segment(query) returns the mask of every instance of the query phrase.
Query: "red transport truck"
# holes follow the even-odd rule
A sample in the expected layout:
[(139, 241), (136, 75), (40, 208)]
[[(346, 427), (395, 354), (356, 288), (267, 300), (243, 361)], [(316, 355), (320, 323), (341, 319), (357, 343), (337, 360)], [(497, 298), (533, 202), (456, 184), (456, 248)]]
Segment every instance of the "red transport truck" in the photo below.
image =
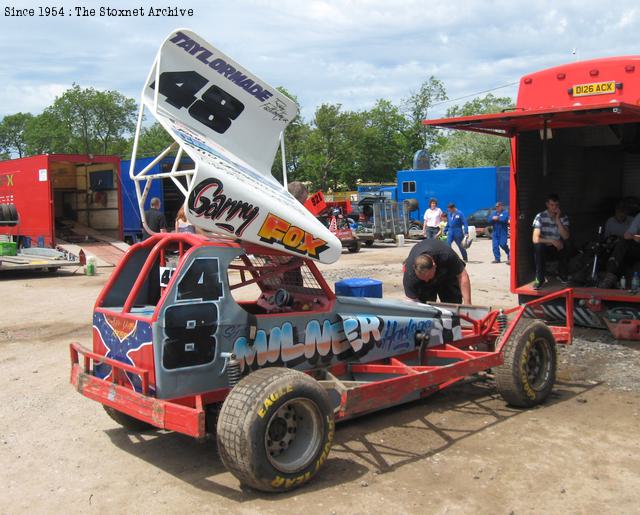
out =
[[(552, 280), (540, 291), (532, 289), (535, 276), (532, 236), (532, 222), (537, 212), (544, 211), (546, 194), (553, 193), (559, 194), (562, 212), (570, 217), (571, 242), (573, 249), (599, 255), (600, 259), (593, 265), (589, 279), (575, 288), (575, 321), (581, 325), (603, 327), (605, 322), (625, 323), (627, 338), (638, 334), (640, 327), (636, 306), (640, 299), (636, 292), (623, 289), (601, 289), (596, 286), (605, 269), (606, 252), (593, 251), (593, 243), (598, 241), (598, 230), (613, 213), (617, 202), (625, 200), (632, 217), (640, 208), (640, 69), (640, 56), (606, 58), (572, 63), (525, 75), (520, 81), (515, 110), (509, 112), (424, 121), (426, 125), (470, 131), (510, 138), (511, 148), (510, 198), (511, 220), (511, 290), (523, 301), (565, 287)], [(564, 318), (563, 306), (548, 306), (545, 313), (547, 317)], [(640, 270), (639, 263), (628, 263), (623, 272), (628, 286), (633, 272)]]
[(46, 154), (0, 162), (0, 204), (15, 206), (18, 217), (18, 224), (9, 226), (0, 226), (0, 233), (21, 239), (23, 244), (28, 237), (32, 246), (56, 247), (56, 238), (72, 241), (74, 236), (65, 233), (65, 225), (78, 224), (118, 240), (122, 238), (122, 217), (118, 176), (121, 158), (114, 156)]

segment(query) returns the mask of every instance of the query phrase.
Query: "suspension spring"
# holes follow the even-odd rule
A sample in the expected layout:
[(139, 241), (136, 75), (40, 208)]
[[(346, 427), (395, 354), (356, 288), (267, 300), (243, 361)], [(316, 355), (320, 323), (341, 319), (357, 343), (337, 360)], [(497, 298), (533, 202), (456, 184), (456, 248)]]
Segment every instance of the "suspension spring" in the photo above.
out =
[(500, 332), (504, 332), (505, 331), (508, 324), (508, 320), (507, 316), (501, 308), (496, 319)]
[(241, 370), (240, 361), (236, 359), (235, 355), (231, 355), (227, 363), (227, 374), (229, 386), (232, 388), (238, 383), (240, 379), (242, 374)]

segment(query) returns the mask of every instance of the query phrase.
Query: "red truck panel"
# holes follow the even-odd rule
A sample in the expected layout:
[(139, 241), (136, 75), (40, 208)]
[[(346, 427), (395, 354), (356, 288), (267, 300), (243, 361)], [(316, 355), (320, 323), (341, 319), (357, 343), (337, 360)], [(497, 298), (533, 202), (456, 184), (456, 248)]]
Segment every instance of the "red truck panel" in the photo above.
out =
[(32, 157), (0, 162), (0, 203), (13, 203), (18, 211), (19, 223), (17, 227), (0, 227), (0, 234), (18, 234), (31, 237), (34, 242), (40, 237), (44, 237), (45, 245), (52, 246), (55, 239), (53, 223), (53, 214), (50, 184), (48, 174), (40, 176), (39, 170), (48, 170), (49, 155), (41, 155)]
[[(640, 56), (624, 56), (569, 63), (526, 75), (521, 78), (518, 93), (517, 108), (527, 110), (594, 105), (612, 101), (623, 102), (636, 105), (640, 105)], [(612, 81), (616, 84), (613, 93), (604, 87), (600, 95), (595, 91), (590, 93), (571, 90), (579, 85), (604, 83)]]

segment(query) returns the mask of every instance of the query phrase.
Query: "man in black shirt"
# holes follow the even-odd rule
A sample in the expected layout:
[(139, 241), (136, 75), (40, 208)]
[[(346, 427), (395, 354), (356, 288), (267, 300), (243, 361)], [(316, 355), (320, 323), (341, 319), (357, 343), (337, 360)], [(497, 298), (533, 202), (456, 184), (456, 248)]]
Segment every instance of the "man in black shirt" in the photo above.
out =
[(453, 250), (444, 242), (437, 240), (424, 240), (414, 246), (404, 264), (403, 284), (406, 296), (411, 300), (418, 302), (435, 301), (437, 295), (441, 302), (471, 304), (471, 293), (470, 280), (464, 263)]
[[(159, 198), (155, 197), (151, 199), (149, 210), (145, 211), (145, 217), (147, 225), (151, 231), (155, 233), (160, 232), (166, 232), (167, 226), (165, 216), (160, 210), (161, 203)], [(143, 239), (145, 240), (151, 236), (143, 227)]]

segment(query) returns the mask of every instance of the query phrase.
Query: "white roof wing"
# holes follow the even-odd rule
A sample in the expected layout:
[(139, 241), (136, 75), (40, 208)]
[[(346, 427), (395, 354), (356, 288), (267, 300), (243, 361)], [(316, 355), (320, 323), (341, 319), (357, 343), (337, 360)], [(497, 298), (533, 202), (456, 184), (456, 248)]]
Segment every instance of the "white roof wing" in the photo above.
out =
[(272, 163), (278, 147), (280, 135), (297, 114), (298, 110), (295, 103), (189, 30), (181, 29), (174, 32), (162, 43), (142, 92), (142, 102), (195, 163), (195, 176), (189, 181), (187, 218), (194, 224), (208, 231), (276, 248), (295, 255), (307, 257), (324, 262), (334, 262), (341, 254), (341, 242), (287, 191), (271, 174)]

